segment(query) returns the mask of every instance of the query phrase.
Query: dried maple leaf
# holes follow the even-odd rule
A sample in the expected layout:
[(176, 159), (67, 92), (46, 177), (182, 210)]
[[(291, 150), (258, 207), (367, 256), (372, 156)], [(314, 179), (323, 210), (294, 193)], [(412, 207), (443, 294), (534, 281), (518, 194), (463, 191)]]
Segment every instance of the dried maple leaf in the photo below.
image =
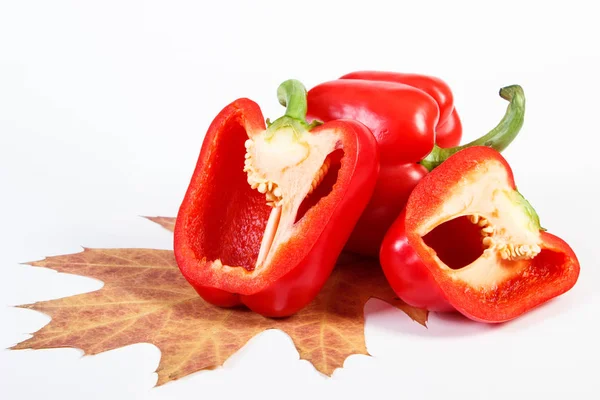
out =
[(176, 219), (172, 217), (163, 217), (157, 216), (155, 217), (144, 217), (153, 222), (172, 232), (174, 232), (175, 222)]
[[(366, 285), (366, 291), (374, 297), (384, 300), (405, 312), (412, 319), (425, 326), (427, 321), (428, 313), (426, 310), (413, 307), (408, 305), (394, 296), (387, 282), (382, 279), (381, 273), (368, 274), (368, 278), (376, 280)], [(365, 268), (370, 267), (378, 269), (381, 267), (371, 260), (370, 260), (346, 253), (342, 253), (338, 259), (337, 264), (339, 266), (352, 263), (361, 264), (361, 268)], [(175, 222), (176, 219), (172, 217), (144, 217), (156, 223), (171, 232), (174, 232)]]
[[(295, 343), (302, 358), (309, 360), (317, 370), (329, 375), (351, 354), (367, 354), (364, 338), (364, 304), (371, 296), (389, 301), (422, 325), (426, 324), (427, 312), (409, 306), (396, 299), (379, 268), (365, 267), (364, 263), (352, 262), (337, 266), (324, 288), (312, 303), (294, 316), (284, 319), (269, 319), (243, 309), (226, 309), (215, 307), (203, 301), (183, 278), (178, 269), (172, 251), (147, 249), (85, 249), (79, 253), (46, 258), (30, 265), (50, 268), (60, 272), (79, 274), (102, 280), (105, 286), (94, 292), (22, 306), (46, 313), (52, 317), (51, 322), (27, 340), (16, 345), (11, 349), (37, 349), (63, 347), (76, 347), (88, 354), (95, 354), (127, 345), (142, 342), (152, 343), (161, 350), (162, 355), (158, 371), (158, 386), (194, 372), (219, 366), (251, 338), (265, 329), (274, 328), (287, 332)], [(169, 230), (173, 227), (173, 219), (159, 217), (153, 220)]]

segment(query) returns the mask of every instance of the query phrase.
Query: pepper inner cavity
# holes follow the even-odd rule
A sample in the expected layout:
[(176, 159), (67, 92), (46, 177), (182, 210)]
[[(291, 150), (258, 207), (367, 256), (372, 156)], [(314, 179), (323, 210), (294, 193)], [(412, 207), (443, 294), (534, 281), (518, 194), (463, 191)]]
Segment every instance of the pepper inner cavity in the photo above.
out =
[(506, 229), (493, 224), (491, 220), (479, 214), (463, 215), (449, 220), (437, 226), (423, 237), (425, 244), (436, 252), (437, 257), (448, 267), (455, 270), (462, 269), (472, 264), (483, 256), (487, 258), (493, 256), (508, 261), (512, 261), (530, 259), (536, 256), (541, 250), (538, 244), (517, 244), (508, 234)]
[(471, 223), (468, 216), (461, 216), (444, 222), (433, 229), (422, 238), (426, 245), (435, 251), (437, 256), (445, 265), (454, 270), (459, 270), (469, 265), (482, 256), (484, 248), (481, 242), (481, 228), (475, 224)]

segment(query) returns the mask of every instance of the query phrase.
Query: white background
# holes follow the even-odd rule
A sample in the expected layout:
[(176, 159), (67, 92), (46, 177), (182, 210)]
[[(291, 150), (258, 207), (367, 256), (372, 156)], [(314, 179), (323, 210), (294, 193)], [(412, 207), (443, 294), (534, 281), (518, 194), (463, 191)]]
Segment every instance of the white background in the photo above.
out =
[(196, 161), (205, 130), (221, 108), (238, 97), (250, 97), (262, 105), (265, 116), (276, 117), (282, 113), (274, 95), (278, 84), (289, 77), (299, 78), (309, 87), (357, 69), (372, 69), (427, 73), (443, 77), (453, 88), (467, 141), (495, 126), (507, 104), (496, 95), (501, 86), (517, 83), (524, 87), (528, 103), (525, 127), (505, 155), (513, 166), (519, 188), (539, 212), (543, 225), (569, 242), (580, 258), (582, 273), (573, 291), (513, 322), (496, 327), (431, 314), (428, 331), (379, 300), (367, 304), (366, 340), (371, 356), (351, 356), (332, 378), (325, 378), (299, 357), (290, 339), (280, 331), (268, 331), (256, 337), (219, 370), (203, 372), (153, 390), (160, 353), (152, 344), (138, 344), (86, 358), (78, 350), (0, 351), (0, 398), (70, 398), (290, 398), (350, 397), (495, 399), (512, 398), (600, 398), (599, 291), (598, 233), (599, 169), (598, 164), (599, 62), (597, 13), (592, 1), (545, 2), (369, 1), (220, 2), (182, 1), (0, 1), (0, 348), (4, 349), (24, 340), (50, 320), (43, 314), (10, 306), (76, 294), (101, 288), (99, 281), (18, 265), (50, 255), (78, 252), (85, 247), (171, 247), (171, 235), (138, 215), (175, 215)]

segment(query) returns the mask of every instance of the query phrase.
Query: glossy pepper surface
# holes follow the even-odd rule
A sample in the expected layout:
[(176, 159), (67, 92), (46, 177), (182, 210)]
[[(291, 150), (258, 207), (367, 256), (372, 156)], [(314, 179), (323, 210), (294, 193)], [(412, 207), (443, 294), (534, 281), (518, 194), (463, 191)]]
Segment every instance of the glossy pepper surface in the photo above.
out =
[[(386, 231), (405, 206), (408, 197), (415, 186), (430, 170), (462, 147), (457, 147), (461, 139), (462, 129), (459, 117), (454, 107), (452, 94), (448, 85), (438, 78), (420, 75), (375, 71), (350, 72), (339, 79), (320, 84), (310, 90), (308, 96), (308, 119), (327, 121), (343, 118), (356, 119), (370, 128), (379, 145), (381, 165), (376, 187), (371, 199), (347, 243), (346, 250), (364, 255), (377, 256)], [(522, 122), (522, 108), (512, 110), (494, 131), (495, 135), (503, 135), (502, 145), (507, 146), (520, 128), (518, 122)], [(511, 100), (513, 96), (522, 97), (521, 87), (514, 87), (501, 93), (505, 99)], [(486, 138), (471, 142), (468, 146), (487, 143), (502, 151), (496, 142), (489, 142), (489, 133)], [(514, 136), (504, 135), (502, 129), (511, 129)]]
[(356, 121), (344, 120), (332, 121), (322, 125), (306, 123), (306, 90), (297, 80), (283, 82), (278, 91), (279, 102), (287, 106), (286, 115), (266, 126), (259, 106), (249, 99), (238, 99), (223, 109), (211, 124), (205, 137), (195, 170), (176, 219), (174, 245), (176, 260), (183, 275), (204, 299), (214, 304), (227, 307), (244, 304), (254, 311), (270, 317), (288, 316), (298, 311), (314, 298), (327, 279), (343, 246), (372, 194), (379, 168), (377, 143), (366, 126)]
[(381, 247), (380, 260), (387, 279), (398, 296), (411, 305), (437, 311), (456, 310), (472, 319), (487, 322), (501, 322), (510, 320), (571, 289), (577, 281), (580, 268), (575, 254), (566, 242), (541, 228), (539, 218), (532, 206), (517, 190), (511, 168), (503, 157), (496, 151), (487, 147), (473, 147), (458, 152), (421, 180), (410, 196), (406, 207), (387, 233)]

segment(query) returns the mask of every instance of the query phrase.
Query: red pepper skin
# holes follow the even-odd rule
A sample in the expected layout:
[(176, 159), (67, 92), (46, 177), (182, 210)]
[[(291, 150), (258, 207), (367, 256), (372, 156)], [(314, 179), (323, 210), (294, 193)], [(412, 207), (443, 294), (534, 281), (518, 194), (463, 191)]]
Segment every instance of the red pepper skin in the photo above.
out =
[[(269, 317), (282, 317), (292, 315), (310, 302), (317, 294), (330, 274), (347, 239), (372, 194), (379, 167), (377, 144), (367, 127), (356, 121), (333, 121), (312, 129), (310, 133), (315, 135), (332, 130), (339, 134), (336, 148), (344, 150), (334, 186), (295, 223), (296, 229), (289, 240), (277, 248), (270, 263), (252, 271), (242, 267), (215, 267), (214, 259), (241, 259), (255, 260), (258, 254), (257, 243), (262, 237), (270, 209), (265, 203), (264, 196), (249, 187), (244, 171), (244, 143), (251, 132), (260, 132), (266, 129), (262, 112), (257, 104), (247, 99), (239, 99), (224, 108), (211, 124), (205, 137), (197, 163), (176, 220), (174, 242), (175, 257), (182, 273), (202, 298), (216, 306), (229, 307), (243, 304), (256, 312)], [(322, 184), (314, 191), (313, 196), (322, 188)]]
[[(485, 147), (474, 147), (457, 152), (423, 179), (411, 194), (405, 209), (392, 225), (385, 237), (381, 247), (380, 260), (384, 272), (391, 286), (397, 295), (409, 304), (434, 311), (447, 311), (456, 310), (471, 319), (482, 322), (497, 323), (513, 319), (571, 289), (578, 279), (580, 268), (576, 255), (565, 241), (543, 230), (539, 232), (541, 252), (530, 260), (520, 261), (521, 272), (504, 279), (492, 290), (485, 291), (453, 276), (447, 269), (440, 267), (436, 251), (428, 247), (418, 233), (419, 227), (435, 213), (444, 204), (455, 187), (468, 172), (483, 166), (485, 162), (494, 161), (504, 165), (509, 187), (516, 191), (513, 173), (505, 159), (495, 150)], [(470, 234), (464, 220), (455, 219), (456, 223), (445, 229), (442, 234), (447, 238), (456, 237), (463, 238)], [(469, 243), (470, 249), (458, 251), (478, 251), (475, 241)], [(441, 252), (450, 250), (442, 248)]]
[(406, 212), (404, 209), (391, 226), (382, 243), (380, 253), (380, 262), (386, 278), (396, 294), (405, 302), (413, 306), (431, 311), (451, 311), (455, 308), (447, 301), (445, 295), (437, 284), (432, 274), (407, 238), (405, 222)]
[(371, 71), (362, 71), (348, 74), (337, 80), (320, 84), (310, 90), (308, 96), (308, 118), (326, 121), (348, 118), (357, 120), (369, 127), (378, 142), (380, 153), (380, 174), (371, 200), (357, 224), (345, 247), (347, 251), (370, 256), (377, 256), (385, 233), (393, 221), (403, 209), (409, 195), (421, 178), (427, 174), (427, 169), (417, 163), (430, 153), (436, 143), (442, 147), (458, 146), (463, 129), (453, 105), (452, 93), (446, 84), (437, 78), (411, 74)]
[(439, 121), (435, 130), (436, 134), (435, 141), (437, 145), (443, 148), (458, 146), (461, 140), (462, 134), (462, 124), (454, 105), (454, 100), (452, 92), (447, 83), (436, 77), (417, 74), (380, 71), (358, 71), (344, 75), (339, 79), (359, 79), (371, 81), (375, 81), (394, 82), (407, 85), (421, 90), (428, 94), (435, 100), (438, 105), (440, 113)]

